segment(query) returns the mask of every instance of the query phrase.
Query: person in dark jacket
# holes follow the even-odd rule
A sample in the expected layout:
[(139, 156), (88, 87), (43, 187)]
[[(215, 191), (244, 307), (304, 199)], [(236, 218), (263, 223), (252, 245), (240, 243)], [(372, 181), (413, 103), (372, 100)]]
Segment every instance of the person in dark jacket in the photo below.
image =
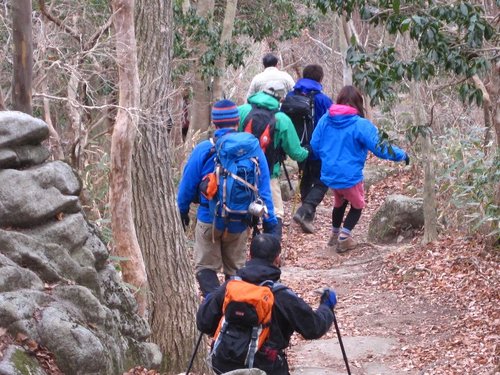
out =
[[(249, 223), (242, 220), (228, 220), (214, 215), (209, 208), (209, 201), (200, 192), (199, 186), (204, 176), (215, 170), (215, 153), (212, 140), (205, 140), (195, 147), (184, 169), (177, 196), (177, 202), (182, 222), (186, 228), (189, 224), (189, 210), (192, 203), (198, 201), (200, 204), (197, 211), (197, 221), (195, 231), (194, 254), (195, 272), (201, 291), (205, 295), (220, 286), (217, 274), (221, 267), (226, 277), (234, 275), (237, 269), (242, 267), (246, 260), (246, 247)], [(215, 103), (212, 109), (212, 121), (216, 128), (214, 135), (215, 139), (236, 134), (239, 124), (239, 116), (237, 106), (232, 101), (224, 99)], [(262, 219), (264, 232), (273, 233), (277, 225), (271, 193), (270, 176), (264, 153), (258, 155), (260, 173), (258, 185), (259, 194), (268, 210), (268, 215)]]
[[(285, 350), (288, 346), (292, 335), (296, 331), (306, 339), (317, 339), (324, 335), (330, 328), (333, 322), (333, 309), (336, 303), (336, 296), (334, 291), (326, 288), (320, 299), (320, 305), (315, 311), (289, 288), (283, 287), (274, 292), (275, 301), (273, 306), (269, 337), (260, 350), (256, 353), (254, 366), (264, 371), (269, 375), (288, 375), (289, 371)], [(280, 243), (275, 236), (268, 234), (260, 234), (253, 238), (250, 247), (250, 260), (236, 273), (243, 280), (257, 285), (268, 280), (278, 283), (280, 276), (280, 256), (281, 248)], [(226, 283), (214, 292), (208, 295), (198, 310), (196, 319), (198, 329), (204, 333), (213, 336), (222, 317), (222, 310), (225, 294)], [(219, 363), (212, 357), (212, 367), (217, 374), (234, 370), (234, 364)]]
[[(299, 168), (302, 172), (302, 177), (300, 183), (301, 205), (293, 216), (293, 220), (299, 224), (305, 233), (314, 233), (313, 221), (315, 216), (317, 206), (320, 204), (329, 188), (320, 180), (321, 168), (321, 160), (312, 153), (310, 153), (308, 159), (299, 163)], [(310, 141), (312, 137), (312, 133), (320, 119), (328, 110), (333, 103), (331, 98), (322, 92), (323, 88), (321, 82), (323, 78), (324, 74), (322, 67), (316, 64), (311, 64), (306, 66), (303, 70), (302, 78), (294, 85), (294, 90), (288, 93), (286, 97), (297, 95), (313, 95), (313, 123), (311, 129), (302, 134), (301, 145), (306, 148), (310, 149)]]

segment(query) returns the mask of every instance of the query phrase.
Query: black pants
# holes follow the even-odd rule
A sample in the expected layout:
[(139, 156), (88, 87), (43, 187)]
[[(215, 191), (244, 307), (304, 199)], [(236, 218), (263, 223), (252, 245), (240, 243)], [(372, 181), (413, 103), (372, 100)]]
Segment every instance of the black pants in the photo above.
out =
[(329, 188), (320, 180), (321, 170), (321, 160), (306, 160), (306, 161), (299, 163), (299, 168), (302, 172), (302, 177), (300, 185), (301, 202), (310, 206), (313, 210), (312, 214), (314, 215), (317, 206), (320, 204)]

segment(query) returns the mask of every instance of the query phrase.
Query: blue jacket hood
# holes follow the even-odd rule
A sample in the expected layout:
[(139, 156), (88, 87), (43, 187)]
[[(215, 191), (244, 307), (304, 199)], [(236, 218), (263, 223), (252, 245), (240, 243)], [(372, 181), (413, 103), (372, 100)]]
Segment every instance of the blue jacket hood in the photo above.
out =
[(294, 87), (294, 90), (298, 90), (304, 93), (308, 93), (313, 90), (318, 91), (322, 91), (323, 87), (320, 83), (314, 80), (306, 78), (300, 78), (296, 83)]

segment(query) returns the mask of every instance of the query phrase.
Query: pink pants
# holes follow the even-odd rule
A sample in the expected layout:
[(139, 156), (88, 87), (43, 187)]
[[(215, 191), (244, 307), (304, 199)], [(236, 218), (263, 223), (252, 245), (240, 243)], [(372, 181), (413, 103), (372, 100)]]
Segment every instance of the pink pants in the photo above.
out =
[(334, 207), (337, 208), (342, 206), (346, 200), (350, 202), (351, 206), (356, 209), (362, 209), (365, 207), (364, 194), (364, 185), (362, 181), (357, 184), (349, 188), (341, 189), (332, 189), (334, 194)]

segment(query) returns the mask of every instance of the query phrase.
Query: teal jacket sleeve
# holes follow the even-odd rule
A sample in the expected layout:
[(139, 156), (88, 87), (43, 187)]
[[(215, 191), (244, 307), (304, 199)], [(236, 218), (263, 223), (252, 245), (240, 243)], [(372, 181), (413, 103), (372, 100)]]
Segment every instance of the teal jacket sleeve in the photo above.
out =
[(300, 140), (295, 129), (293, 124), (290, 118), (285, 114), (279, 111), (276, 115), (277, 121), (278, 135), (275, 139), (275, 145), (277, 146), (281, 145), (285, 153), (292, 159), (299, 162), (304, 161), (308, 156), (308, 151), (300, 145)]

